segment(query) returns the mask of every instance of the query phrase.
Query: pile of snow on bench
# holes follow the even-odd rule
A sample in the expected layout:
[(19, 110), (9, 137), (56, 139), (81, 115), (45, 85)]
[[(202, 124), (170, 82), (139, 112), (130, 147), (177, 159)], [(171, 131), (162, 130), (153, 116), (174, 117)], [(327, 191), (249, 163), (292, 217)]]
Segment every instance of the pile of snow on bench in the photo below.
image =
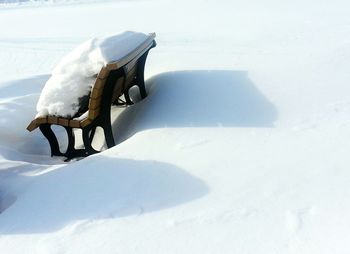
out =
[(118, 61), (127, 55), (135, 49), (148, 38), (147, 34), (128, 31), (116, 35), (100, 38), (94, 38), (84, 42), (63, 58), (54, 69), (50, 78), (46, 83), (41, 93), (37, 106), (38, 113), (36, 117), (51, 115), (51, 116), (72, 117), (78, 112), (80, 106), (79, 103), (81, 99), (89, 94), (95, 82), (97, 75), (103, 66), (105, 66), (109, 63)]

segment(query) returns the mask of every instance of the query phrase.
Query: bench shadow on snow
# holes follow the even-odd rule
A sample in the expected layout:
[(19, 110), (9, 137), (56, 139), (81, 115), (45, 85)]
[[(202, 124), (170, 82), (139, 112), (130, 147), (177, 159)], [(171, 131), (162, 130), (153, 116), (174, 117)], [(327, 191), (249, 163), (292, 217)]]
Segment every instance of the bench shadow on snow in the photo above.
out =
[(113, 123), (113, 128), (116, 134), (115, 137), (118, 143), (128, 138), (137, 132), (148, 129), (168, 127), (267, 127), (273, 127), (274, 122), (277, 118), (277, 111), (273, 104), (258, 90), (250, 80), (246, 71), (219, 70), (208, 71), (204, 70), (197, 70), (195, 71), (178, 71), (159, 74), (151, 78), (147, 82), (148, 94), (147, 98), (122, 112)]
[(27, 190), (19, 196), (14, 204), (0, 214), (0, 234), (15, 234), (40, 233), (56, 231), (69, 224), (72, 230), (76, 230), (92, 221), (129, 216), (138, 216), (144, 213), (149, 213), (176, 206), (200, 198), (208, 192), (208, 188), (205, 183), (181, 169), (169, 164), (153, 161), (141, 161), (120, 159), (101, 154), (79, 161), (40, 175), (36, 176)]
[[(250, 80), (246, 71), (223, 70), (196, 70), (194, 71), (178, 71), (159, 74), (149, 79), (146, 84), (149, 94), (147, 98), (124, 110), (119, 110), (113, 122), (113, 128), (117, 145), (138, 132), (149, 129), (170, 127), (272, 127), (277, 117), (277, 110), (269, 101), (255, 86)], [(2, 144), (11, 147), (25, 155), (25, 161), (39, 163), (43, 160), (42, 155), (47, 157), (49, 151), (47, 142), (38, 130), (30, 134), (25, 129), (35, 114), (35, 105), (42, 88), (50, 75), (43, 75), (28, 79), (11, 82), (0, 87), (0, 98), (15, 97), (19, 98), (10, 105), (11, 110), (3, 109), (3, 121), (17, 122), (16, 127), (5, 123), (0, 126), (8, 130), (0, 133)], [(18, 133), (23, 133), (20, 144), (11, 142)], [(67, 141), (64, 132), (58, 134), (62, 141)], [(134, 98), (139, 94), (136, 89)]]

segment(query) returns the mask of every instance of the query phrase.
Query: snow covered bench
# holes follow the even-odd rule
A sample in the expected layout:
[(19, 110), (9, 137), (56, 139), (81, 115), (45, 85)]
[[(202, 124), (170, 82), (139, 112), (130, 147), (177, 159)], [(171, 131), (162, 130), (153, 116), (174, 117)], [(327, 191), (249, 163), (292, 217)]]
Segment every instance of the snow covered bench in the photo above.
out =
[[(111, 126), (110, 111), (112, 105), (130, 105), (132, 102), (129, 96), (129, 89), (133, 86), (138, 85), (142, 99), (147, 96), (144, 81), (144, 69), (145, 63), (149, 50), (156, 46), (155, 37), (154, 33), (145, 37), (133, 50), (128, 52), (116, 61), (112, 61), (105, 64), (95, 76), (95, 81), (90, 93), (86, 96), (78, 98), (80, 103), (76, 113), (72, 116), (64, 116), (48, 114), (44, 115), (40, 114), (28, 125), (27, 130), (32, 131), (39, 127), (44, 136), (48, 139), (51, 149), (51, 156), (64, 156), (70, 159), (76, 157), (84, 157), (98, 152), (92, 146), (92, 142), (97, 126), (103, 129), (107, 146), (109, 148), (115, 145)], [(65, 152), (60, 151), (59, 144), (55, 134), (51, 128), (51, 125), (59, 125), (64, 127), (68, 136), (68, 146)], [(76, 149), (75, 144), (74, 128), (81, 128), (84, 148)], [(119, 99), (124, 94), (125, 102)], [(62, 94), (59, 96), (66, 96)]]

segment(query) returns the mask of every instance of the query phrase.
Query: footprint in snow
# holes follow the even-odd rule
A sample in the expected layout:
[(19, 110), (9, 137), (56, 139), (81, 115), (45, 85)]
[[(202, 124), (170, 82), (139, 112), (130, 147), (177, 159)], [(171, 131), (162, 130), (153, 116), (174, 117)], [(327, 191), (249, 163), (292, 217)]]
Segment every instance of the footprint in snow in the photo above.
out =
[(311, 216), (313, 216), (315, 209), (314, 207), (309, 207), (311, 208), (306, 208), (294, 210), (288, 210), (286, 211), (286, 215), (285, 222), (287, 231), (292, 234), (295, 234), (302, 230), (305, 224), (309, 221)]

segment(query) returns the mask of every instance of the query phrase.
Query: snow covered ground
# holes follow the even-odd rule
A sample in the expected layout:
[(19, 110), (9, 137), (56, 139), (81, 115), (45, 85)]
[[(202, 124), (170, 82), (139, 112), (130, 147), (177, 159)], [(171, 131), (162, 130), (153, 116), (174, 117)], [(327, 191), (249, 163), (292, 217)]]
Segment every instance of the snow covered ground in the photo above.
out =
[[(349, 145), (350, 135), (350, 29), (349, 2), (344, 0), (276, 1), (182, 0), (82, 1), (50, 1), (46, 3), (0, 4), (0, 174), (0, 253), (239, 253), (328, 253), (350, 253), (350, 172)], [(75, 46), (92, 37), (114, 34), (126, 30), (156, 32), (158, 46), (150, 51), (145, 73), (149, 95), (146, 99), (123, 111), (115, 109), (113, 128), (118, 146), (82, 160), (66, 163), (60, 158), (49, 156), (48, 144), (39, 132), (29, 133), (24, 129), (36, 114), (35, 105), (54, 65)]]

